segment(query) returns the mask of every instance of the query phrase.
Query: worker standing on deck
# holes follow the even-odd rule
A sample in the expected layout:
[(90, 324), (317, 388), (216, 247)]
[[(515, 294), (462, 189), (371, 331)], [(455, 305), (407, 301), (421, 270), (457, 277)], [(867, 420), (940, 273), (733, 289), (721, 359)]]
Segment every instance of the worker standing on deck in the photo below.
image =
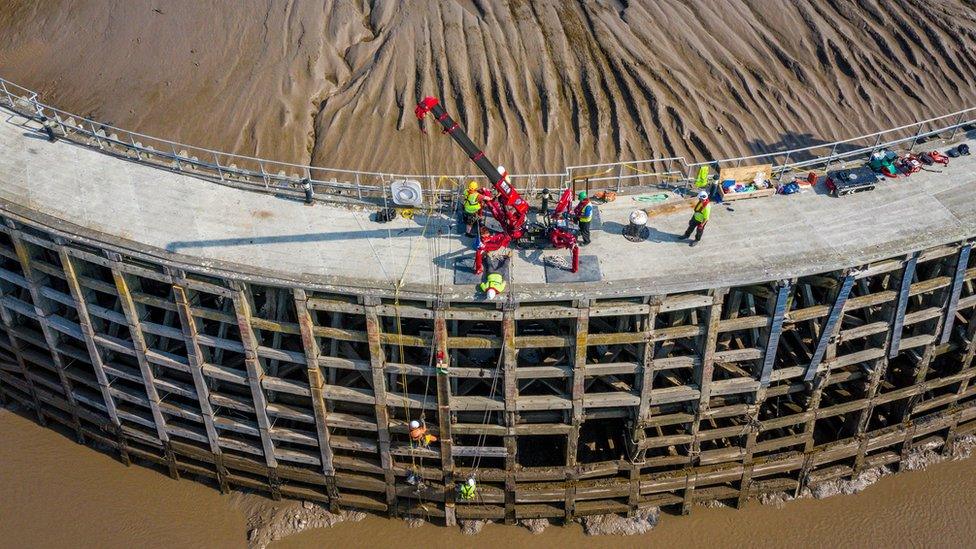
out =
[(483, 195), (480, 191), (478, 183), (474, 181), (469, 182), (463, 205), (464, 209), (464, 218), (466, 229), (466, 236), (471, 237), (475, 236), (473, 231), (476, 224), (481, 221), (482, 215), (482, 207)]
[(688, 227), (682, 238), (685, 239), (689, 238), (694, 231), (695, 233), (695, 240), (689, 245), (694, 246), (701, 240), (704, 229), (710, 217), (711, 206), (707, 192), (702, 191), (697, 194), (697, 201), (693, 208), (693, 215), (689, 221)]
[(579, 230), (580, 245), (586, 245), (590, 243), (590, 224), (592, 220), (594, 207), (590, 201), (585, 190), (578, 193), (579, 202), (574, 211), (574, 217), (578, 224)]
[[(485, 281), (479, 285), (479, 289), (484, 292), (489, 300), (504, 292), (506, 288), (506, 282), (503, 274), (510, 260), (510, 255), (505, 255), (494, 269), (490, 269)], [(487, 263), (491, 265), (490, 257)]]

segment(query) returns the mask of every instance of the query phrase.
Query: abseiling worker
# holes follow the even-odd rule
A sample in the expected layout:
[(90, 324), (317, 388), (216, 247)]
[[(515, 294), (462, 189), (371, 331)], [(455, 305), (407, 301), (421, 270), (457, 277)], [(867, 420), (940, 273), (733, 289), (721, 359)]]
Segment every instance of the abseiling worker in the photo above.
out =
[(436, 436), (429, 433), (426, 425), (417, 420), (412, 420), (409, 425), (410, 427), (409, 434), (410, 438), (413, 442), (425, 447), (438, 440)]
[(476, 480), (472, 477), (473, 478), (468, 478), (466, 482), (461, 484), (459, 488), (460, 496), (462, 500), (469, 501), (474, 499), (476, 494)]
[(466, 230), (466, 236), (470, 237), (474, 237), (474, 226), (482, 219), (482, 206), (483, 196), (480, 190), (478, 183), (474, 181), (470, 181), (468, 185), (463, 204), (464, 212), (464, 219)]
[[(507, 285), (503, 273), (510, 259), (510, 256), (505, 256), (494, 269), (490, 269), (485, 281), (479, 285), (479, 289), (484, 292), (489, 300), (494, 298), (505, 291)], [(489, 258), (488, 264), (492, 263)]]
[(707, 191), (700, 191), (697, 196), (697, 201), (693, 208), (693, 214), (689, 222), (688, 227), (682, 238), (685, 239), (689, 238), (694, 231), (695, 233), (695, 240), (689, 244), (694, 247), (701, 240), (704, 229), (710, 217), (711, 206)]

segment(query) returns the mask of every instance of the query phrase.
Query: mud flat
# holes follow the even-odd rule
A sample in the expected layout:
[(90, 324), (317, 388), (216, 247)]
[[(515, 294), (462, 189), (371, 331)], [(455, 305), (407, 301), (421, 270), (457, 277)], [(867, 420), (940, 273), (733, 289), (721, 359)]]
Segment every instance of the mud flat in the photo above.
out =
[[(532, 543), (542, 547), (645, 547), (649, 545), (730, 547), (748, 545), (858, 547), (880, 545), (966, 546), (976, 535), (976, 524), (969, 518), (976, 505), (976, 459), (936, 464), (924, 470), (886, 477), (860, 493), (819, 500), (789, 501), (781, 508), (753, 503), (742, 509), (702, 509), (687, 517), (664, 516), (652, 532), (636, 537), (585, 537), (580, 526), (550, 527), (538, 536), (521, 527), (488, 525), (476, 536), (465, 536), (457, 529), (426, 525), (413, 529), (402, 521), (370, 516), (359, 522), (337, 524), (330, 528), (312, 529), (282, 539), (271, 547), (376, 546), (395, 540), (402, 547), (458, 546), (497, 547), (501, 544)], [(159, 473), (142, 467), (125, 467), (110, 456), (74, 443), (71, 438), (42, 427), (22, 415), (0, 408), (0, 459), (0, 498), (4, 503), (0, 537), (9, 546), (144, 547), (204, 546), (217, 548), (245, 546), (253, 516), (268, 516), (266, 510), (255, 513), (254, 506), (271, 509), (276, 503), (258, 496), (221, 495), (215, 490), (193, 482), (176, 482)]]
[[(970, 0), (821, 1), (741, 0), (564, 2), (560, 0), (498, 2), (479, 0), (361, 2), (205, 1), (165, 5), (144, 0), (126, 2), (9, 0), (0, 7), (0, 76), (31, 87), (58, 106), (119, 126), (210, 148), (323, 166), (395, 172), (420, 170), (421, 147), (411, 109), (420, 95), (437, 94), (485, 150), (516, 173), (559, 171), (563, 165), (680, 155), (702, 160), (844, 139), (973, 106), (976, 95), (976, 10)], [(434, 139), (435, 173), (470, 169), (447, 140)]]

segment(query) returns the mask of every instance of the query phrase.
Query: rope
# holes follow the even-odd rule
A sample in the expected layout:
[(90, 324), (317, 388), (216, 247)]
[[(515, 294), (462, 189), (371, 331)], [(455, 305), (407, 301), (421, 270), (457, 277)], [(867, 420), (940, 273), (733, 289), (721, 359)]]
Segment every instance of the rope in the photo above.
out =
[[(503, 342), (492, 378), (492, 383), (489, 395), (489, 400), (493, 399), (496, 391), (499, 374), (504, 357), (504, 342)], [(473, 470), (473, 475), (479, 471), (482, 456), (480, 453), (475, 459)], [(487, 435), (483, 429), (479, 437), (477, 447), (481, 447), (485, 442)], [(482, 427), (487, 426), (490, 410), (487, 406), (485, 412), (482, 422)]]
[[(403, 366), (405, 357), (403, 340), (402, 317), (400, 313), (400, 292), (414, 255), (416, 239), (411, 242), (407, 257), (399, 278), (394, 284), (394, 301), (393, 305), (397, 332), (398, 362)], [(414, 451), (420, 444), (415, 445), (415, 441), (409, 435), (410, 410), (408, 381), (405, 369), (401, 369), (401, 382), (404, 396), (403, 401), (404, 417), (408, 422), (408, 438), (410, 446), (411, 467), (419, 478), (417, 482), (422, 482), (422, 478)], [(424, 225), (419, 237), (422, 241), (426, 237), (435, 209), (433, 188), (428, 194), (430, 198)], [(429, 181), (427, 140), (425, 135), (421, 143), (423, 168), (426, 177)], [(421, 422), (426, 426), (425, 411), (429, 390), (430, 375), (426, 379), (420, 417)], [(433, 361), (436, 351), (436, 340), (432, 338), (429, 354), (428, 368), (433, 368)], [(428, 241), (428, 265), (435, 269), (432, 254), (432, 243)], [(424, 506), (423, 497), (418, 494), (421, 506)], [(420, 461), (420, 466), (424, 465), (422, 455)], [(433, 280), (438, 274), (434, 272)]]
[[(493, 400), (496, 393), (498, 380), (501, 376), (499, 375), (504, 358), (505, 352), (505, 344), (503, 340), (493, 376), (491, 388), (489, 394), (489, 400)], [(514, 288), (515, 284), (514, 269), (514, 263), (511, 259), (512, 251), (509, 249), (509, 269), (508, 294), (507, 301), (510, 306), (513, 302)], [(475, 459), (473, 470), (473, 475), (479, 471), (482, 457), (480, 453)], [(487, 435), (483, 429), (476, 447), (482, 447), (486, 439)], [(487, 425), (490, 413), (490, 409), (486, 407), (482, 423), (483, 427)]]

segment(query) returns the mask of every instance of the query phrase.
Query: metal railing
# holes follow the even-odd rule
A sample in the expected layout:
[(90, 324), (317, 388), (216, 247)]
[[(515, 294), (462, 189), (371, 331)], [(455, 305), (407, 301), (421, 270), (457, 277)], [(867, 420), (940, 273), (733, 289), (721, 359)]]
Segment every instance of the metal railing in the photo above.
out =
[(866, 157), (877, 150), (886, 148), (903, 149), (912, 152), (922, 143), (940, 140), (947, 142), (954, 140), (960, 129), (976, 124), (976, 107), (902, 126), (839, 141), (756, 155), (687, 164), (686, 180), (693, 180), (699, 168), (704, 165), (721, 168), (754, 164), (772, 164), (770, 179), (781, 179), (792, 172), (820, 169), (827, 171), (834, 164)]
[[(411, 179), (426, 182), (430, 199), (451, 201), (458, 184), (470, 179), (485, 180), (481, 174), (430, 175), (383, 173), (303, 165), (217, 151), (154, 137), (105, 124), (41, 103), (36, 92), (0, 78), (0, 103), (25, 117), (48, 120), (60, 137), (130, 160), (227, 184), (275, 194), (302, 196), (301, 183), (308, 179), (318, 199), (355, 204), (386, 204), (389, 199), (389, 186), (394, 180)], [(881, 148), (890, 148), (910, 142), (908, 150), (912, 151), (919, 143), (936, 138), (952, 140), (961, 128), (976, 124), (976, 107), (915, 123), (840, 141), (757, 155), (690, 163), (683, 157), (623, 161), (566, 167), (562, 173), (514, 174), (510, 176), (514, 185), (530, 195), (544, 188), (558, 189), (584, 182), (591, 187), (620, 190), (632, 187), (682, 188), (690, 186), (700, 166), (725, 167), (753, 164), (772, 164), (771, 178), (781, 177), (794, 171), (819, 168), (829, 169), (832, 164), (862, 156)]]

